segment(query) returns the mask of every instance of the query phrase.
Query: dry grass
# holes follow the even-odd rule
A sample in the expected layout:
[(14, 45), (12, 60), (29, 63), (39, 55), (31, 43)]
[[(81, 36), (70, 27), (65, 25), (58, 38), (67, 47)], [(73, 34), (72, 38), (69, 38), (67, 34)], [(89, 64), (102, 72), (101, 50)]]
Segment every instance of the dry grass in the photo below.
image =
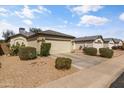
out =
[(17, 57), (12, 57), (2, 56), (1, 58), (0, 56), (0, 61), (2, 64), (2, 68), (0, 70), (0, 87), (37, 87), (41, 85), (49, 82), (60, 78), (73, 73), (79, 70), (77, 70), (77, 69), (73, 67), (69, 70), (65, 70), (65, 71), (55, 69), (54, 64), (55, 66), (54, 61), (56, 60), (49, 58), (51, 57), (44, 57), (40, 58), (40, 57), (34, 60), (26, 61), (19, 61), (21, 60)]
[(124, 54), (124, 50), (114, 50), (114, 57), (116, 57), (120, 56)]

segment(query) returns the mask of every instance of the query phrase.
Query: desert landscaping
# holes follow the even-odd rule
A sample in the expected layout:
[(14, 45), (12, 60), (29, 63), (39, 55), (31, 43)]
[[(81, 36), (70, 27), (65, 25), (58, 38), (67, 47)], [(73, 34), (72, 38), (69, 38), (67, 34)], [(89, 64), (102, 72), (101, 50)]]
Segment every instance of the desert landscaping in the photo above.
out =
[(9, 56), (11, 57), (4, 56), (0, 56), (0, 61), (2, 64), (2, 68), (0, 70), (0, 87), (37, 87), (41, 85), (57, 79), (61, 78), (65, 76), (73, 73), (78, 71), (79, 70), (73, 67), (71, 69), (67, 70), (57, 70), (54, 65), (55, 65), (55, 60), (50, 58), (51, 57), (38, 57), (37, 59), (28, 61), (22, 61), (16, 56)]

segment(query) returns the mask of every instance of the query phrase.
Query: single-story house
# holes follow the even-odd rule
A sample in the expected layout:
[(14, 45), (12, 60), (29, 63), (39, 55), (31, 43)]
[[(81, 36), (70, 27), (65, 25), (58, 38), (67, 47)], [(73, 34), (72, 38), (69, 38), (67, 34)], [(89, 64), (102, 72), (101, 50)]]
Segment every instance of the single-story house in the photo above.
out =
[(21, 45), (21, 44), (25, 44), (25, 46), (28, 46), (35, 47), (38, 53), (40, 53), (40, 47), (43, 41), (47, 43), (51, 43), (51, 47), (50, 54), (65, 53), (70, 52), (72, 51), (72, 47), (73, 47), (72, 41), (75, 37), (73, 36), (58, 32), (50, 30), (42, 31), (38, 33), (34, 33), (25, 31), (25, 29), (24, 28), (20, 28), (19, 31), (21, 33), (12, 36), (7, 39), (7, 40), (10, 44), (10, 46), (15, 45), (18, 43)]
[(113, 38), (104, 38), (104, 47), (107, 48), (112, 49), (113, 46), (115, 46), (115, 42)]
[(101, 35), (97, 35), (95, 36), (90, 36), (75, 38), (74, 41), (75, 42), (74, 45), (75, 43), (74, 48), (77, 49), (83, 49), (85, 47), (93, 47), (99, 49), (99, 48), (103, 48), (104, 46), (104, 40), (102, 36)]
[(123, 41), (120, 39), (113, 38), (114, 42), (115, 42), (115, 46), (122, 46), (123, 45)]

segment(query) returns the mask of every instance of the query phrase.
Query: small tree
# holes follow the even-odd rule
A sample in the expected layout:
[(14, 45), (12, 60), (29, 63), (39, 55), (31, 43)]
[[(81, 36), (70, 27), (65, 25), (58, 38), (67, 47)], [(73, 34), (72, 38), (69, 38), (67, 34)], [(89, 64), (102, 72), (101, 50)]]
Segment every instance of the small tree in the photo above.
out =
[(42, 30), (39, 28), (30, 28), (30, 32), (37, 33), (41, 32)]
[(48, 56), (50, 53), (51, 43), (42, 43), (41, 45), (40, 56)]
[(6, 39), (11, 36), (15, 34), (12, 30), (7, 30), (3, 32), (2, 36), (5, 40)]

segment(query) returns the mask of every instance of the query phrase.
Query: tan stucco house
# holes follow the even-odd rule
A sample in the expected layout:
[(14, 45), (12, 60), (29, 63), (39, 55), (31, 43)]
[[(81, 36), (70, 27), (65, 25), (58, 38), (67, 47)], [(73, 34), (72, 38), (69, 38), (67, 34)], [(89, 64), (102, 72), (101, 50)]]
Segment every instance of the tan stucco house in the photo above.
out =
[(10, 46), (14, 45), (18, 42), (21, 46), (21, 44), (25, 44), (27, 46), (35, 47), (38, 53), (40, 53), (40, 48), (42, 41), (43, 41), (47, 43), (51, 43), (51, 47), (50, 54), (64, 53), (71, 52), (73, 47), (72, 41), (75, 37), (73, 36), (58, 32), (50, 30), (42, 31), (38, 33), (26, 32), (25, 29), (19, 29), (19, 32), (21, 33), (12, 36), (7, 39), (9, 40), (7, 40), (10, 44)]
[(108, 48), (112, 49), (113, 46), (122, 46), (123, 45), (123, 41), (121, 39), (113, 38), (104, 38), (104, 47), (108, 47)]
[(115, 46), (115, 42), (113, 38), (104, 38), (104, 47), (107, 48), (112, 49), (113, 46)]
[(74, 40), (75, 44), (74, 42), (74, 48), (77, 49), (83, 49), (85, 47), (93, 47), (99, 49), (99, 48), (103, 48), (104, 46), (104, 41), (101, 35), (97, 35), (95, 36), (90, 36), (75, 38)]
[(123, 41), (120, 39), (113, 38), (115, 43), (115, 46), (122, 46), (123, 45)]

